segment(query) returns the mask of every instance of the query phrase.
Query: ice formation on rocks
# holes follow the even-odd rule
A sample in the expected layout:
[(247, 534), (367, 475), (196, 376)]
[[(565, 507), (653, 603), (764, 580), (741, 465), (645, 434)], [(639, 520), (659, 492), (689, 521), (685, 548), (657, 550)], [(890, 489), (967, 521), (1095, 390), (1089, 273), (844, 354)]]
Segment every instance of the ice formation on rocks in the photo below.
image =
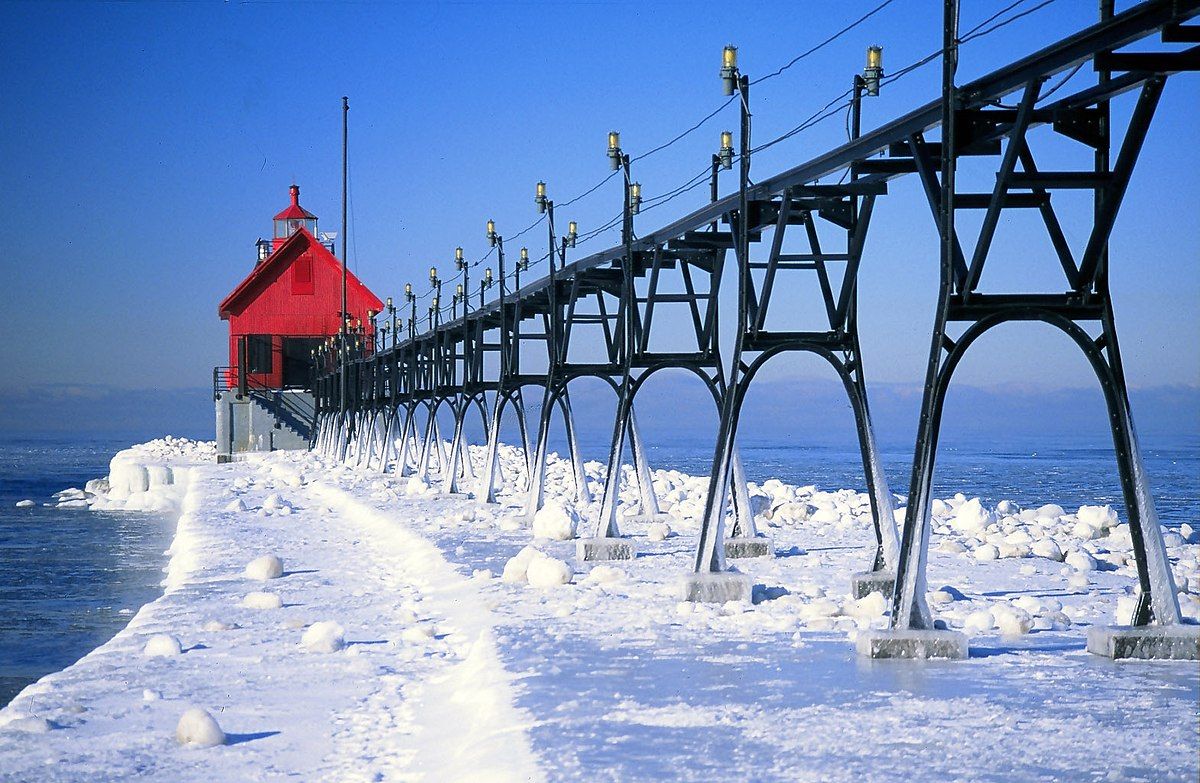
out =
[(243, 572), (247, 578), (264, 581), (279, 578), (283, 573), (283, 564), (279, 557), (270, 554), (259, 557), (249, 563)]
[(176, 728), (176, 738), (179, 743), (190, 748), (204, 748), (222, 745), (226, 742), (226, 736), (212, 715), (202, 708), (194, 707), (184, 712), (179, 721)]
[(143, 655), (150, 657), (169, 657), (181, 654), (182, 648), (180, 641), (174, 636), (167, 634), (156, 634), (149, 639), (143, 649)]
[(345, 647), (344, 628), (334, 621), (320, 621), (313, 624), (303, 633), (300, 644), (304, 649), (314, 652), (325, 653), (331, 653), (339, 651)]
[(255, 609), (276, 609), (281, 608), (282, 604), (281, 598), (275, 593), (260, 591), (255, 591), (246, 595), (241, 602), (243, 607)]

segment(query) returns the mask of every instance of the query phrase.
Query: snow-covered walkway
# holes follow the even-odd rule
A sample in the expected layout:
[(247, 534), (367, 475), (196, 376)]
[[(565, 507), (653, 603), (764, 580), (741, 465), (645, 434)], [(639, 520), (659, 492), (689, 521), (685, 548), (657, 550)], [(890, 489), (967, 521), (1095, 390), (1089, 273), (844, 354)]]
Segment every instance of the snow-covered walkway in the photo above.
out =
[[(585, 781), (743, 780), (1197, 780), (1200, 776), (1200, 672), (1195, 663), (1110, 662), (1084, 652), (1085, 628), (1127, 610), (1131, 580), (1123, 553), (1127, 534), (1109, 510), (985, 509), (961, 497), (936, 508), (931, 600), (940, 617), (972, 634), (972, 659), (964, 662), (867, 661), (856, 656), (847, 635), (884, 622), (882, 597), (848, 598), (849, 574), (863, 567), (872, 551), (864, 496), (773, 484), (754, 491), (779, 557), (739, 563), (760, 584), (756, 604), (698, 605), (677, 602), (677, 580), (690, 564), (701, 481), (663, 471), (655, 483), (679, 530), (659, 542), (630, 525), (641, 555), (634, 561), (585, 567), (573, 560), (574, 541), (536, 539), (515, 520), (517, 509), (424, 494), (419, 483), (321, 463), (314, 455), (281, 453), (223, 467), (165, 453), (177, 483), (129, 496), (183, 503), (164, 597), (142, 609), (124, 632), (75, 665), (26, 689), (0, 716), (0, 780), (274, 780)], [(179, 716), (194, 704), (212, 713), (228, 737), (223, 748), (181, 748), (173, 736)], [(1186, 614), (1200, 612), (1199, 547), (1172, 533), (1170, 550)], [(343, 648), (321, 653), (300, 645), (323, 620), (344, 628)], [(283, 576), (262, 582), (242, 573), (248, 562), (268, 553), (283, 559)], [(142, 649), (156, 633), (177, 636), (183, 654), (148, 658)], [(566, 496), (567, 466), (555, 463), (550, 502)], [(247, 608), (248, 594), (278, 595), (279, 608)], [(507, 454), (504, 473), (519, 484), (519, 461)], [(339, 648), (335, 628), (318, 641)]]

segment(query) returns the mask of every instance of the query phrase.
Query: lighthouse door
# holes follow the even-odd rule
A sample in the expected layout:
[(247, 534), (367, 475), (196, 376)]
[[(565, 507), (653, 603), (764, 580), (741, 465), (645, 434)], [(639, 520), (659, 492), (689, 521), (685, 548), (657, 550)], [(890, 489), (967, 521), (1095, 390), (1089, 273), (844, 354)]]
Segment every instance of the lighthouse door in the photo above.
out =
[(297, 337), (284, 337), (282, 342), (283, 364), (282, 384), (284, 388), (307, 388), (311, 381), (311, 351), (323, 343), (320, 338)]

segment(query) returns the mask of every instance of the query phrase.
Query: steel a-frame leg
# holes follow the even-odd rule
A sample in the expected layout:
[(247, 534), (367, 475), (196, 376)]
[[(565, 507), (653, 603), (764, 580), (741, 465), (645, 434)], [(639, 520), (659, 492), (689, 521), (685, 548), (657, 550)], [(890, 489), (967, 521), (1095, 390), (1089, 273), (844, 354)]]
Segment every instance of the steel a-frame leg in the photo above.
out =
[(399, 416), (398, 406), (388, 404), (386, 425), (384, 430), (379, 469), (380, 473), (386, 473), (396, 450), (395, 445), (396, 431), (395, 427)]
[(511, 399), (507, 399), (505, 391), (502, 387), (496, 391), (492, 418), (490, 422), (488, 443), (483, 476), (480, 482), (479, 497), (489, 503), (496, 503), (496, 476), (499, 468), (498, 457), (501, 418), (506, 402), (510, 402), (516, 411), (520, 435), (527, 467), (527, 478), (532, 472), (532, 457), (521, 390), (517, 388), (511, 393)]
[(853, 575), (851, 593), (856, 598), (861, 598), (873, 592), (880, 592), (887, 596), (894, 592), (896, 567), (899, 557), (899, 537), (896, 525), (894, 500), (881, 460), (870, 415), (865, 388), (862, 383), (847, 379), (847, 389), (854, 413), (865, 477), (872, 510), (876, 549), (870, 569)]
[(524, 514), (530, 518), (544, 505), (544, 494), (547, 466), (548, 440), (553, 408), (557, 404), (563, 417), (568, 444), (569, 458), (572, 464), (576, 488), (575, 504), (584, 507), (592, 502), (580, 451), (578, 445), (569, 394), (565, 387), (555, 391), (547, 384), (542, 407), (532, 469)]
[(465, 442), (464, 427), (466, 414), (469, 409), (469, 402), (463, 400), (459, 394), (460, 398), (452, 407), (455, 417), (455, 426), (446, 468), (443, 477), (443, 490), (449, 494), (460, 494), (459, 483), (460, 466), (465, 465), (465, 471), (469, 476), (470, 470), (470, 454), (465, 452)]
[(634, 549), (630, 541), (621, 537), (617, 516), (626, 435), (630, 439), (633, 464), (639, 495), (641, 514), (630, 518), (645, 523), (669, 521), (670, 517), (660, 511), (654, 491), (652, 474), (649, 466), (644, 443), (633, 409), (631, 385), (627, 377), (620, 389), (601, 508), (592, 537), (579, 542), (577, 552), (580, 559), (585, 561), (600, 560), (633, 559)]

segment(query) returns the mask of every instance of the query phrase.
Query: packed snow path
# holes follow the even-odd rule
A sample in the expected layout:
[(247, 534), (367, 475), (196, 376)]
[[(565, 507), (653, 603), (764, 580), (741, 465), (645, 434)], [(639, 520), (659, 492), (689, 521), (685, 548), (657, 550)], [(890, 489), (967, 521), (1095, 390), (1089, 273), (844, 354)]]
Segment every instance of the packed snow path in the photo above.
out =
[[(962, 497), (941, 505), (930, 569), (938, 615), (972, 634), (972, 660), (964, 662), (867, 661), (856, 656), (846, 635), (883, 622), (883, 597), (847, 598), (848, 577), (870, 557), (870, 537), (859, 494), (769, 486), (792, 505), (761, 502), (780, 557), (740, 563), (763, 586), (754, 605), (692, 605), (676, 601), (677, 581), (692, 557), (696, 480), (664, 471), (660, 491), (678, 522), (678, 534), (656, 542), (634, 527), (640, 558), (572, 573), (574, 541), (539, 539), (515, 519), (517, 508), (421, 494), (421, 483), (321, 463), (311, 454), (278, 454), (244, 464), (192, 467), (165, 597), (145, 608), (119, 637), (72, 667), (28, 688), (0, 717), (0, 779), (257, 779), (485, 781), (518, 780), (1015, 780), (1181, 780), (1200, 778), (1200, 673), (1194, 663), (1110, 662), (1084, 652), (1085, 628), (1127, 610), (1130, 578), (1120, 552), (1121, 526), (1106, 512), (1026, 514), (1030, 541), (1011, 531), (995, 537), (1000, 515)], [(208, 709), (228, 736), (224, 747), (185, 750), (174, 740), (176, 722), (191, 705)], [(1197, 547), (1173, 536), (1171, 552), (1182, 591), (1197, 589)], [(248, 563), (267, 553), (283, 559), (283, 577), (260, 582), (242, 573)], [(178, 637), (182, 655), (145, 658), (142, 648), (158, 633)], [(300, 647), (302, 638), (329, 643), (325, 620), (344, 628), (345, 648), (320, 653)], [(256, 591), (280, 596), (278, 609), (245, 609), (241, 601)], [(565, 497), (569, 475), (560, 462), (555, 494)], [(519, 485), (519, 460), (507, 458), (504, 473)], [(1193, 617), (1199, 603), (1186, 591), (1180, 598)], [(543, 524), (538, 530), (568, 533), (570, 525)]]

